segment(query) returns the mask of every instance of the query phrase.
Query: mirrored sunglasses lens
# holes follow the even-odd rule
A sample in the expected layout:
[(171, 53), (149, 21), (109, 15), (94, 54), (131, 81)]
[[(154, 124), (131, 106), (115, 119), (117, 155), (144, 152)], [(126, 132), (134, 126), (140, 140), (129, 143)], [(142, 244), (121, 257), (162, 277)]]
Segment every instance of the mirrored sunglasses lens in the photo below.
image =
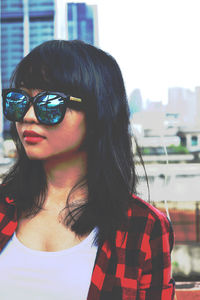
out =
[(64, 101), (60, 96), (53, 94), (50, 94), (46, 95), (41, 95), (36, 103), (36, 110), (37, 116), (40, 122), (47, 125), (51, 125), (59, 123), (63, 117), (63, 116), (65, 109)]
[(18, 121), (22, 119), (26, 110), (27, 104), (28, 103), (25, 95), (22, 94), (18, 92), (13, 92), (11, 91), (10, 93), (9, 91), (5, 97), (4, 112), (5, 117), (10, 120), (13, 121)]

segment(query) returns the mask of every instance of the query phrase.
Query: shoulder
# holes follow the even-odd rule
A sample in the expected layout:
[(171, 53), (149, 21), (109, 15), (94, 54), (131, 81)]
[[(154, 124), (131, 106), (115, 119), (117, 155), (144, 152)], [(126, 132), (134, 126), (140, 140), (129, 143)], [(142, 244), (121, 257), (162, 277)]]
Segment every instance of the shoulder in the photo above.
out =
[(152, 240), (162, 238), (166, 236), (170, 243), (170, 248), (172, 249), (174, 241), (173, 231), (171, 223), (167, 216), (159, 210), (149, 203), (143, 200), (135, 195), (133, 195), (128, 211), (128, 225), (127, 230), (131, 235), (137, 233), (138, 236), (140, 236), (140, 239), (144, 236)]
[(167, 219), (166, 215), (150, 203), (143, 200), (139, 197), (135, 195), (132, 195), (132, 201), (131, 201), (129, 206), (128, 215), (129, 219), (133, 218), (134, 217), (140, 217), (142, 218), (147, 217), (153, 220), (165, 220)]

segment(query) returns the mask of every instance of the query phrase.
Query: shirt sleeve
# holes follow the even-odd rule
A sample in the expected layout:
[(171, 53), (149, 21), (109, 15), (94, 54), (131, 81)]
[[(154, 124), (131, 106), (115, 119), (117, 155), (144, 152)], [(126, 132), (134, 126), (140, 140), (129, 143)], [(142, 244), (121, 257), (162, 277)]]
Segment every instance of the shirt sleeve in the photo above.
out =
[(172, 227), (170, 222), (164, 214), (160, 214), (160, 216), (155, 220), (150, 223), (153, 225), (148, 227), (144, 235), (144, 239), (146, 238), (145, 244), (144, 248), (145, 248), (146, 255), (141, 277), (140, 279), (137, 300), (173, 300), (175, 292), (175, 283), (171, 276), (171, 252), (173, 247), (174, 241), (174, 236)]

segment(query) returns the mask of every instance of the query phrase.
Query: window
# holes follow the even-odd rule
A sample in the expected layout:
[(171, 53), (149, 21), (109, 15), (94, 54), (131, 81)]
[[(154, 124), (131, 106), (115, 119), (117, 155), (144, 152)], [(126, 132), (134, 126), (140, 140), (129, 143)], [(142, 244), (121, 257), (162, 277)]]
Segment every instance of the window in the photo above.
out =
[(196, 136), (192, 136), (191, 139), (191, 145), (193, 146), (197, 146), (198, 144), (198, 137)]

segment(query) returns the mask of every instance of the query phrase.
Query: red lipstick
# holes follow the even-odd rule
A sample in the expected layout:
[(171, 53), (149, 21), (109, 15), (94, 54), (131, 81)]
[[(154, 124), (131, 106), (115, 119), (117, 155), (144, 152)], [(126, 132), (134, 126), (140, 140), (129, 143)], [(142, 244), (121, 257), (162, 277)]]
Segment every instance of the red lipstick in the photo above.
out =
[(23, 133), (24, 140), (28, 143), (32, 144), (36, 144), (42, 141), (42, 139), (43, 141), (45, 137), (41, 135), (34, 131), (30, 130), (25, 130)]

